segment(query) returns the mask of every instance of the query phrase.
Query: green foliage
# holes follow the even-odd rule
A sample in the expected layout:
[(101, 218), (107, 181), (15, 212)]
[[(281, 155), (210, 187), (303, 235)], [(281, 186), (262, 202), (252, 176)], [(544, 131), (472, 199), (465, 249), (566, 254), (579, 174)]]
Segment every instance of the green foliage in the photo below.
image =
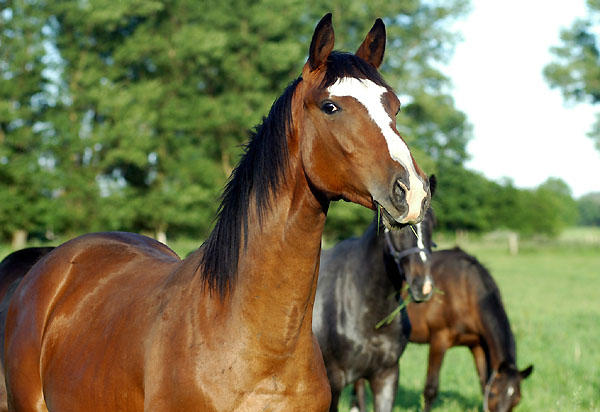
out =
[(577, 202), (572, 198), (570, 188), (560, 179), (550, 178), (535, 189), (516, 189), (510, 180), (499, 183), (489, 181), (480, 174), (466, 169), (459, 165), (442, 162), (439, 166), (438, 189), (433, 201), (433, 206), (438, 218), (439, 230), (467, 230), (482, 232), (498, 229), (508, 229), (526, 235), (530, 235), (538, 233), (554, 236), (558, 235), (563, 229), (576, 223), (578, 218)]
[(432, 203), (437, 216), (440, 229), (461, 229), (483, 231), (491, 229), (493, 211), (489, 206), (489, 202), (494, 196), (493, 183), (485, 179), (482, 175), (468, 170), (459, 165), (448, 162), (438, 165), (438, 188)]
[(52, 158), (47, 155), (47, 142), (44, 135), (45, 125), (41, 123), (48, 106), (48, 81), (44, 73), (44, 46), (45, 36), (42, 30), (43, 18), (32, 4), (21, 1), (10, 2), (10, 9), (5, 2), (0, 0), (0, 75), (0, 237), (8, 237), (17, 230), (34, 231), (45, 231), (52, 219), (51, 206), (51, 199), (55, 190)]
[(579, 215), (580, 217), (579, 224), (587, 226), (600, 226), (600, 195), (599, 191), (594, 193), (590, 193), (583, 196), (578, 200)]
[[(560, 36), (562, 44), (551, 49), (555, 57), (555, 61), (547, 65), (544, 70), (544, 75), (551, 86), (560, 89), (565, 99), (577, 102), (588, 102), (594, 104), (600, 103), (600, 41), (598, 29), (600, 28), (600, 0), (587, 0), (587, 6), (588, 14), (586, 18), (575, 20), (570, 28), (562, 30)], [(600, 150), (600, 114), (589, 135), (596, 143), (596, 147)]]

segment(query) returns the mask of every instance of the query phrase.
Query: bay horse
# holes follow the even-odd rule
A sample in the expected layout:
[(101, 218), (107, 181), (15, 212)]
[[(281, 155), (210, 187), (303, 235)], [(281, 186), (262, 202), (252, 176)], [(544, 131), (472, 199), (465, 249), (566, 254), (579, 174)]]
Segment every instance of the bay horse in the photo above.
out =
[(399, 296), (405, 282), (413, 298), (418, 301), (427, 300), (433, 292), (433, 285), (429, 271), (434, 220), (433, 211), (429, 209), (423, 221), (416, 225), (415, 233), (408, 227), (394, 231), (382, 230), (378, 234), (378, 218), (374, 220), (361, 237), (344, 240), (321, 254), (321, 266), (313, 314), (313, 328), (322, 352), (332, 393), (331, 412), (337, 411), (339, 398), (344, 387), (362, 378), (368, 379), (373, 389), (376, 412), (392, 412), (399, 378), (398, 361), (406, 346), (410, 327), (407, 316), (396, 316), (387, 324), (377, 328), (377, 325), (404, 302)]
[(13, 411), (264, 411), (327, 411), (330, 403), (330, 392), (322, 356), (312, 330), (312, 308), (317, 284), (321, 239), (329, 204), (331, 200), (345, 199), (373, 209), (381, 208), (384, 223), (390, 227), (421, 222), (430, 203), (429, 183), (396, 129), (395, 117), (400, 105), (397, 97), (378, 72), (385, 50), (385, 26), (379, 18), (355, 54), (334, 51), (334, 33), (329, 13), (316, 25), (303, 73), (286, 88), (253, 134), (224, 191), (213, 230), (200, 248), (182, 260), (170, 248), (148, 237), (122, 232), (107, 232), (84, 235), (62, 244), (37, 262), (20, 283), (8, 307), (4, 353), (9, 407)]
[[(410, 342), (429, 345), (429, 351), (427, 375), (424, 392), (424, 411), (429, 411), (437, 395), (439, 384), (439, 373), (446, 350), (456, 346), (468, 346), (474, 359), (484, 397), (483, 406), (484, 412), (509, 412), (519, 403), (521, 396), (520, 382), (529, 376), (533, 370), (532, 364), (520, 372), (516, 365), (516, 344), (498, 287), (487, 269), (473, 256), (457, 247), (449, 250), (435, 251), (432, 256), (431, 274), (436, 285), (442, 293), (427, 301), (420, 304), (409, 303), (406, 308), (411, 327)], [(359, 387), (362, 383), (355, 388), (358, 394), (359, 404), (364, 404), (364, 388)], [(361, 408), (361, 412), (367, 409)]]

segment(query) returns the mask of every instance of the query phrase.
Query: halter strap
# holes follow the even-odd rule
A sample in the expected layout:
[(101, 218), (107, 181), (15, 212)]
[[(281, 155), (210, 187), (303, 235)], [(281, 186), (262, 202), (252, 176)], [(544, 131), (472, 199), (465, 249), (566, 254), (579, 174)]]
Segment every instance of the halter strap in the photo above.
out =
[(398, 251), (394, 246), (391, 240), (391, 236), (389, 230), (386, 229), (384, 232), (384, 236), (386, 243), (388, 247), (388, 253), (391, 254), (398, 265), (402, 259), (412, 254), (416, 254), (422, 252), (423, 252), (428, 256), (430, 256), (430, 252), (425, 248), (413, 247), (405, 249)]
[(491, 375), (485, 387), (484, 394), (483, 411), (485, 412), (489, 412), (488, 404), (488, 400), (491, 389), (491, 387), (495, 378), (497, 374), (497, 370), (493, 370)]

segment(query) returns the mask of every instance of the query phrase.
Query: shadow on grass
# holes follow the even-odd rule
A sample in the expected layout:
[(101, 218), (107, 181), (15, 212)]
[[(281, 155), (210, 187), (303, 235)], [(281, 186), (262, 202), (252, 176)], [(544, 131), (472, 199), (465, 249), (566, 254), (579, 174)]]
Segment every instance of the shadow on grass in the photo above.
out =
[[(441, 390), (438, 395), (433, 404), (432, 411), (442, 410), (444, 405), (452, 405), (453, 408), (461, 411), (482, 411), (481, 397), (468, 397), (458, 392)], [(401, 410), (420, 411), (423, 409), (423, 391), (399, 387), (397, 392), (395, 406), (400, 408)]]
[[(473, 397), (469, 397), (455, 391), (441, 390), (433, 404), (432, 412), (447, 410), (448, 409), (462, 411), (482, 411), (482, 401), (481, 396)], [(423, 392), (419, 390), (406, 388), (400, 386), (397, 391), (394, 408), (403, 411), (423, 411)], [(350, 410), (351, 405), (355, 404), (356, 398), (351, 386), (347, 386), (343, 391), (340, 399), (339, 410), (342, 412)], [(374, 411), (372, 392), (367, 383), (366, 397), (367, 407), (367, 411)]]

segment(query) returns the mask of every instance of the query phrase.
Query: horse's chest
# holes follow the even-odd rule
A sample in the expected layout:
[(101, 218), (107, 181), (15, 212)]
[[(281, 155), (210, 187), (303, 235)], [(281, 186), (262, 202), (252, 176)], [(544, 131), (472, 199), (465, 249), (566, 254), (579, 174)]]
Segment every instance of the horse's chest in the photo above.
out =
[(399, 333), (389, 333), (391, 334), (381, 333), (372, 336), (368, 341), (367, 351), (369, 351), (374, 362), (384, 365), (389, 365), (397, 362), (405, 346), (402, 342), (403, 340)]
[(312, 411), (323, 412), (328, 410), (331, 394), (321, 356), (312, 351), (312, 336), (311, 345), (308, 349), (302, 340), (301, 352), (281, 360), (268, 356), (260, 350), (248, 344), (235, 344), (231, 342), (225, 342), (217, 349), (211, 345), (203, 345), (190, 356), (178, 359), (163, 365), (160, 371), (151, 377), (154, 382), (155, 398), (162, 398), (169, 404), (163, 410), (241, 411)]
[(349, 352), (349, 356), (345, 360), (346, 367), (345, 368), (350, 382), (360, 377), (382, 368), (386, 368), (396, 364), (406, 345), (406, 341), (398, 330), (397, 325), (390, 325), (386, 331), (377, 331), (367, 334), (362, 334), (360, 339), (351, 342), (354, 350)]

